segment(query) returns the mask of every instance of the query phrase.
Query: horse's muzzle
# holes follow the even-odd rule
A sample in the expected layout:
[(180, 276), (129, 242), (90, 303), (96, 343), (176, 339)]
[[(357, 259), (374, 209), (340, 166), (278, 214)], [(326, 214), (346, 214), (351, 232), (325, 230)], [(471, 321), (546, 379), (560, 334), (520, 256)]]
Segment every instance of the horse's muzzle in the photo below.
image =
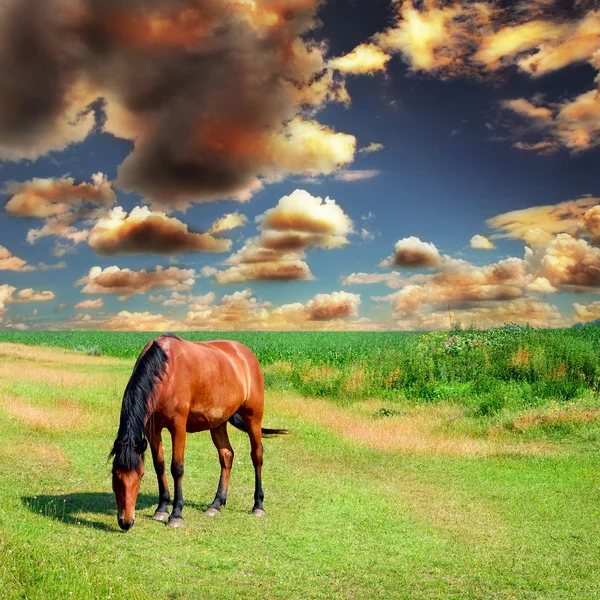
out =
[(132, 528), (135, 523), (135, 518), (131, 521), (126, 521), (121, 518), (118, 518), (118, 522), (119, 526), (122, 530), (127, 531)]

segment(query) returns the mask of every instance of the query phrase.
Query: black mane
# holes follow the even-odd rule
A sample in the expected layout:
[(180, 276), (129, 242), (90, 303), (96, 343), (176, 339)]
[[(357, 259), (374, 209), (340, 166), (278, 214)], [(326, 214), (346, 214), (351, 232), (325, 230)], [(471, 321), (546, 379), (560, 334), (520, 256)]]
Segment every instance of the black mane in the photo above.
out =
[(118, 435), (109, 456), (114, 456), (113, 470), (128, 471), (138, 469), (141, 465), (147, 444), (145, 437), (145, 425), (152, 408), (151, 403), (157, 380), (162, 380), (168, 359), (167, 354), (155, 340), (145, 353), (138, 359), (124, 393), (121, 411)]

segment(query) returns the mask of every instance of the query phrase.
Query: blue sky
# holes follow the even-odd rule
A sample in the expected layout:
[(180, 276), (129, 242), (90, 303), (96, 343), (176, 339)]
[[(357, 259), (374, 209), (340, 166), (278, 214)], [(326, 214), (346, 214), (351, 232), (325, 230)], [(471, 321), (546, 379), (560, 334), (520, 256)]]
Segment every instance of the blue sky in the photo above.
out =
[[(428, 330), (449, 327), (448, 312), (466, 324), (488, 327), (511, 321), (555, 328), (600, 317), (600, 212), (597, 168), (600, 139), (600, 13), (590, 2), (459, 2), (267, 0), (154, 0), (150, 3), (37, 0), (37, 17), (23, 19), (25, 4), (12, 0), (0, 17), (6, 43), (0, 51), (4, 88), (0, 105), (0, 164), (4, 209), (0, 214), (0, 327), (11, 329), (223, 330), (272, 329)], [(215, 224), (223, 215), (233, 215), (223, 229)]]

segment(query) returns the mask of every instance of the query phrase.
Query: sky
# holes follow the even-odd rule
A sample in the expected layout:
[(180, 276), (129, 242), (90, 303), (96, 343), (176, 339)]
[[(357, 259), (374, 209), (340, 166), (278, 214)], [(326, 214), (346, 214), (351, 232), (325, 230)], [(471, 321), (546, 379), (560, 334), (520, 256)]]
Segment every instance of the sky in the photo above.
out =
[(410, 331), (448, 329), (457, 322), (483, 329), (515, 322), (540, 327), (563, 327), (600, 318), (600, 10), (596, 0), (464, 1), (416, 0), (6, 0), (0, 8), (0, 326), (1, 330), (113, 330), (170, 331), (291, 330)]

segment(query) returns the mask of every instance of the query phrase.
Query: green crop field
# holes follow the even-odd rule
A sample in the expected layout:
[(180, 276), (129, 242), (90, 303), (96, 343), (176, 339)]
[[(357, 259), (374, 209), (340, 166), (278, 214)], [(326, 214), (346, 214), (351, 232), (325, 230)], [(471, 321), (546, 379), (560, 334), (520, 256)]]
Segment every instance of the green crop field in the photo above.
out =
[(40, 599), (87, 598), (275, 599), (390, 598), (413, 599), (575, 599), (600, 598), (600, 431), (598, 390), (600, 335), (596, 327), (551, 331), (509, 326), (485, 332), (463, 331), (423, 334), (369, 333), (181, 333), (187, 339), (235, 338), (253, 348), (264, 367), (267, 385), (265, 427), (289, 427), (291, 435), (265, 440), (265, 520), (251, 517), (253, 478), (248, 439), (242, 432), (230, 432), (236, 454), (227, 507), (213, 520), (202, 513), (214, 496), (219, 474), (218, 456), (207, 433), (188, 436), (184, 480), (185, 528), (174, 531), (151, 519), (157, 496), (156, 476), (148, 459), (134, 528), (125, 534), (118, 529), (107, 456), (117, 431), (121, 399), (136, 356), (152, 333), (1, 332), (0, 342), (0, 598)]

